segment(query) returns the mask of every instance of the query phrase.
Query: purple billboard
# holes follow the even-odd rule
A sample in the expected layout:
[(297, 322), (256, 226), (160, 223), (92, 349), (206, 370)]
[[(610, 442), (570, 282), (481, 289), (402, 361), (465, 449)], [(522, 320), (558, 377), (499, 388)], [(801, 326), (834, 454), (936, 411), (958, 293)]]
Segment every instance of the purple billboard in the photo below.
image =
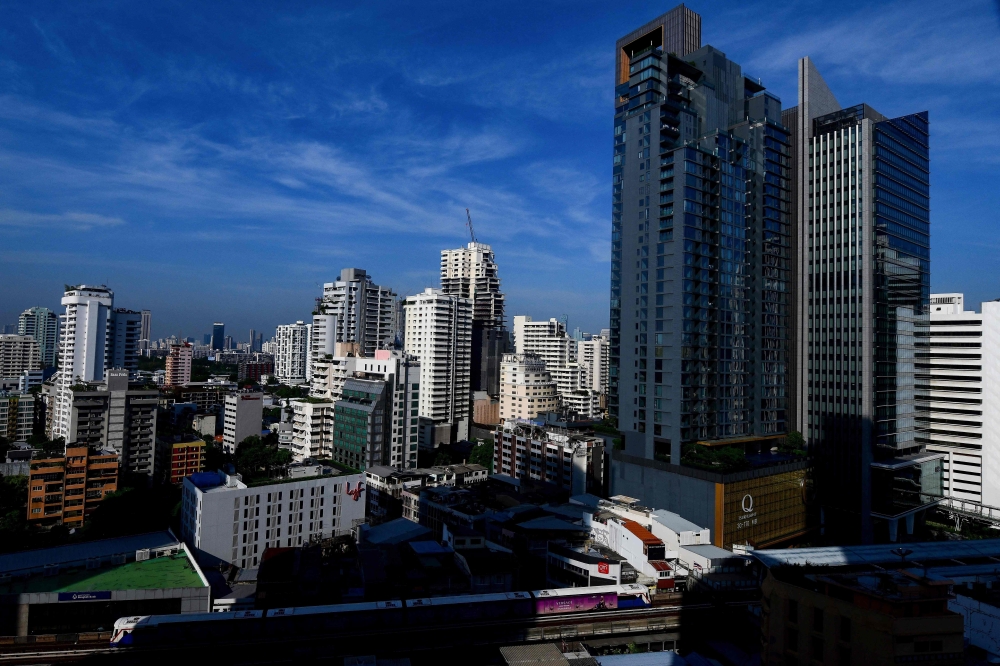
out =
[(536, 615), (608, 610), (617, 608), (617, 592), (604, 592), (602, 593), (584, 593), (577, 595), (556, 596), (540, 598), (536, 598)]

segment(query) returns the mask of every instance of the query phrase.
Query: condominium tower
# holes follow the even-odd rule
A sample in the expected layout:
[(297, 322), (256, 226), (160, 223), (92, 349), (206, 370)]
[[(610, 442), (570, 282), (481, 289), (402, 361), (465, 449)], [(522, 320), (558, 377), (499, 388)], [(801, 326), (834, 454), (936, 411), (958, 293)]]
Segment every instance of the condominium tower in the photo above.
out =
[(817, 489), (825, 529), (834, 539), (867, 541), (896, 538), (901, 520), (911, 532), (915, 519), (940, 498), (942, 455), (925, 453), (915, 416), (915, 344), (917, 333), (927, 330), (930, 289), (928, 113), (923, 112), (890, 119), (865, 104), (842, 108), (808, 56), (799, 61), (799, 104), (783, 116), (794, 129), (796, 184), (796, 233), (798, 244), (795, 291), (798, 302), (795, 332), (796, 401), (795, 422), (818, 461)]
[(104, 380), (108, 369), (119, 367), (134, 373), (138, 368), (138, 343), (141, 326), (141, 314), (134, 311), (114, 308), (114, 293), (105, 286), (69, 286), (62, 299), (65, 309), (60, 328), (59, 354), (58, 361), (59, 367), (52, 421), (52, 437), (69, 437), (73, 401), (71, 387), (78, 383), (99, 382)]
[(470, 369), (471, 363), (472, 299), (446, 294), (438, 289), (427, 288), (424, 292), (407, 298), (405, 304), (405, 352), (416, 357), (420, 365), (419, 416), (429, 419), (433, 425), (433, 433), (426, 445), (436, 446), (468, 438), (471, 415)]
[(277, 349), (274, 359), (275, 376), (281, 384), (292, 385), (300, 385), (309, 381), (310, 351), (310, 337), (312, 325), (307, 325), (301, 320), (291, 324), (278, 326), (275, 337)]
[(21, 313), (18, 322), (18, 334), (32, 336), (38, 344), (41, 356), (42, 367), (51, 367), (55, 365), (58, 342), (58, 318), (55, 312), (47, 308), (41, 307), (32, 307)]
[(610, 375), (609, 411), (623, 434), (626, 452), (637, 459), (655, 459), (680, 465), (683, 446), (743, 438), (778, 438), (787, 431), (787, 367), (790, 206), (789, 131), (780, 122), (781, 102), (716, 48), (701, 45), (701, 17), (682, 4), (617, 41), (613, 171)]
[(341, 271), (340, 280), (323, 284), (323, 294), (314, 314), (336, 317), (330, 320), (336, 328), (336, 336), (333, 342), (346, 343), (356, 343), (359, 355), (373, 358), (375, 350), (393, 345), (399, 328), (396, 294), (390, 289), (376, 285), (366, 271), (356, 268), (346, 268)]
[(471, 363), (471, 383), (473, 391), (484, 391), (493, 396), (499, 395), (500, 358), (505, 350), (506, 335), (505, 326), (504, 297), (500, 290), (500, 281), (494, 255), (490, 245), (471, 241), (466, 247), (452, 250), (443, 250), (441, 254), (441, 284), (443, 293), (470, 299), (473, 304), (472, 352)]

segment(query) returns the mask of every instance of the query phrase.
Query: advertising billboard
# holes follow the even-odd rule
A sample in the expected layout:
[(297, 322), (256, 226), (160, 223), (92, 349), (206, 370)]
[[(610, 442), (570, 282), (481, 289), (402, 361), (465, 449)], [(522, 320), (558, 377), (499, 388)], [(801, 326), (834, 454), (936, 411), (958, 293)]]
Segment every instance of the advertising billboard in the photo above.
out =
[(543, 598), (536, 599), (536, 614), (548, 614), (609, 610), (618, 608), (616, 592), (603, 592), (599, 593), (589, 593)]

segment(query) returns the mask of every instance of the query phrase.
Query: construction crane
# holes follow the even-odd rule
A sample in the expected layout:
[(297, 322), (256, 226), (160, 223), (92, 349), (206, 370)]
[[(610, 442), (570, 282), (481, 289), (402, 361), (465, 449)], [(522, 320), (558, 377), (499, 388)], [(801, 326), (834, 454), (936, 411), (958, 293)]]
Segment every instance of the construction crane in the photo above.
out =
[(475, 236), (474, 231), (473, 225), (470, 212), (468, 208), (466, 208), (467, 218), (467, 225), (471, 238), (472, 242), (474, 243), (478, 242)]

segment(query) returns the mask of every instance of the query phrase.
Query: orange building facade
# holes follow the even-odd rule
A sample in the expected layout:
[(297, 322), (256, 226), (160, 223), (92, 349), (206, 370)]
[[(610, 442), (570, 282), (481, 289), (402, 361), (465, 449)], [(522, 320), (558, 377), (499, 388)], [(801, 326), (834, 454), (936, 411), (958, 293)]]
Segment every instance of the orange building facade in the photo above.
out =
[(97, 451), (85, 446), (71, 446), (67, 447), (65, 456), (31, 461), (29, 477), (27, 519), (29, 524), (40, 525), (62, 524), (71, 527), (80, 527), (104, 497), (118, 489), (119, 461), (116, 453), (107, 451)]
[(172, 484), (181, 484), (184, 478), (192, 474), (203, 471), (205, 467), (205, 451), (206, 443), (202, 439), (188, 442), (180, 442), (171, 444), (169, 450), (169, 466), (166, 479)]

